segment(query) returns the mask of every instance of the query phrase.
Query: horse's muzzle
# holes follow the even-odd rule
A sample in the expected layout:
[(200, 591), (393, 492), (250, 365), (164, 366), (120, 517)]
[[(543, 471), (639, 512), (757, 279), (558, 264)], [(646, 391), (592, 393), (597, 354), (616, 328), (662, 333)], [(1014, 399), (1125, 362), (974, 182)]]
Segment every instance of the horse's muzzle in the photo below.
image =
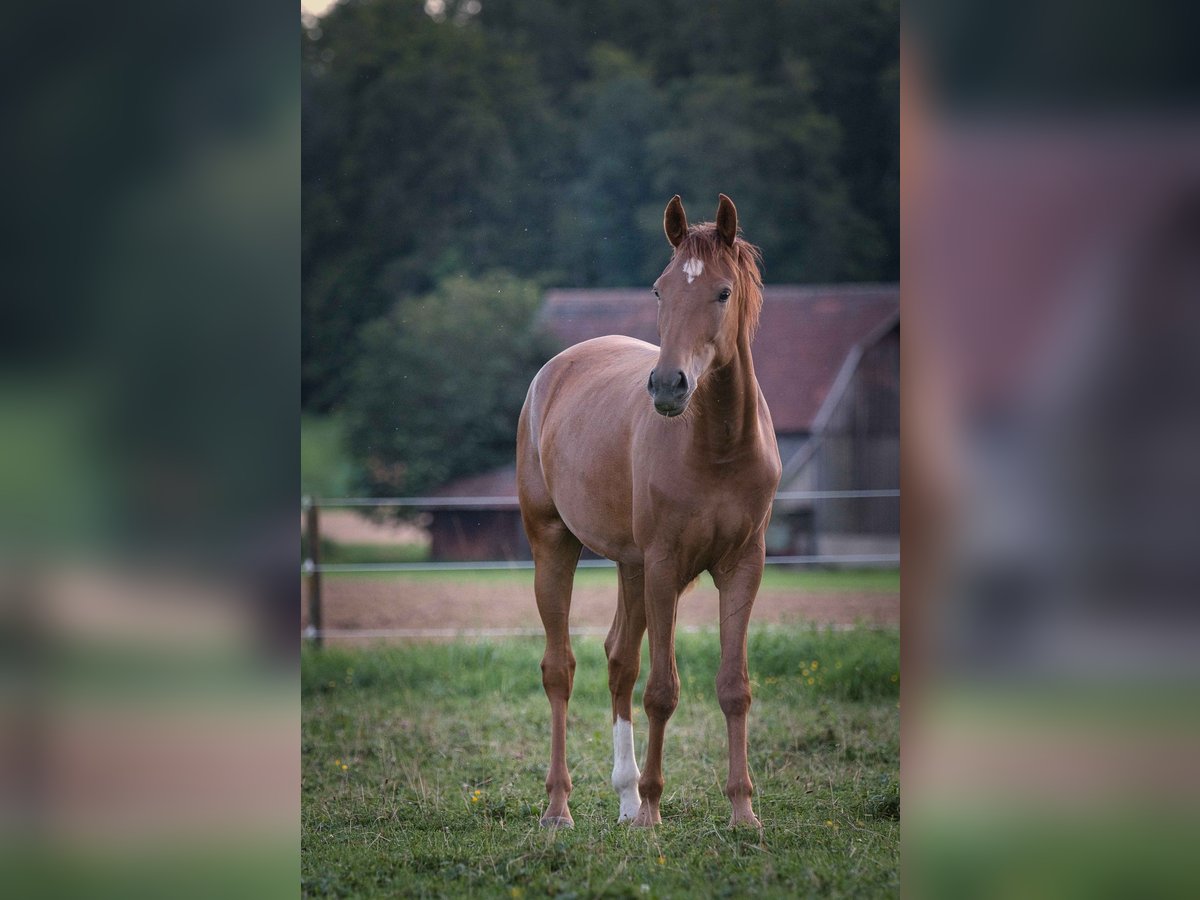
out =
[(685, 410), (690, 394), (690, 387), (685, 372), (678, 370), (664, 377), (659, 377), (657, 369), (651, 371), (647, 386), (657, 412), (667, 417), (677, 416)]

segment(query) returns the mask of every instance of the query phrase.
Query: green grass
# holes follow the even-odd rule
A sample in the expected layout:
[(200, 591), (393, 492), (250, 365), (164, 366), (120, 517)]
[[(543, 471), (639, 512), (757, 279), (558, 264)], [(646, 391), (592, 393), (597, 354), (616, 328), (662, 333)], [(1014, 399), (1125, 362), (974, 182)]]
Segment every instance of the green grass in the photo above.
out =
[[(899, 591), (899, 569), (829, 569), (766, 567), (761, 589), (820, 592)], [(532, 570), (455, 570), (441, 571), (390, 573), (326, 573), (326, 578), (397, 578), (442, 581), (533, 584)], [(391, 549), (364, 545), (337, 545), (331, 547), (322, 541), (322, 562), (400, 562), (421, 561), (422, 547), (404, 545)], [(616, 591), (616, 570), (612, 568), (588, 568), (577, 570), (574, 583), (584, 585), (610, 585)], [(700, 584), (711, 585), (711, 578), (706, 574), (701, 576)]]
[[(610, 785), (611, 729), (603, 647), (598, 639), (575, 641), (578, 666), (571, 708), (568, 758), (575, 786), (571, 801), (576, 828), (556, 831), (538, 828), (548, 756), (548, 709), (537, 670), (543, 646), (536, 640), (416, 645), (366, 650), (306, 650), (302, 662), (302, 887), (308, 896), (692, 897), (699, 896), (886, 896), (898, 894), (899, 818), (899, 634), (888, 631), (828, 632), (796, 629), (752, 634), (749, 661), (756, 696), (750, 723), (750, 764), (763, 831), (727, 828), (729, 808), (722, 791), (726, 764), (725, 732), (713, 685), (720, 654), (714, 633), (679, 635), (677, 656), (682, 684), (680, 705), (667, 730), (662, 826), (648, 831), (616, 825), (617, 802)], [(645, 719), (639, 708), (634, 721), (640, 757), (644, 753)], [(648, 665), (645, 661), (634, 704), (639, 703)]]
[[(392, 544), (362, 544), (340, 543), (322, 538), (321, 543), (321, 563), (399, 563), (424, 562), (429, 560), (430, 550), (429, 545), (404, 543)], [(302, 553), (304, 544), (302, 539)]]

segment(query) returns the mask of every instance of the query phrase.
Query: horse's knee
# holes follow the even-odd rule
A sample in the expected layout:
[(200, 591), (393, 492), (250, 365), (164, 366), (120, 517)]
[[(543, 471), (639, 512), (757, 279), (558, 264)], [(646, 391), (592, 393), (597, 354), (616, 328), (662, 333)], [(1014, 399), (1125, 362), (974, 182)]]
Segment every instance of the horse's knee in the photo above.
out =
[(717, 694), (720, 707), (726, 716), (744, 716), (749, 710), (752, 700), (748, 676), (742, 672), (727, 673), (721, 672), (717, 677)]
[(555, 654), (547, 653), (543, 658), (541, 663), (542, 681), (546, 694), (551, 697), (560, 696), (570, 697), (573, 686), (573, 678), (576, 666), (576, 662), (573, 654)]
[(652, 676), (646, 687), (643, 698), (643, 704), (648, 717), (662, 721), (668, 720), (677, 707), (679, 698), (679, 681), (677, 675), (667, 679), (656, 679)]

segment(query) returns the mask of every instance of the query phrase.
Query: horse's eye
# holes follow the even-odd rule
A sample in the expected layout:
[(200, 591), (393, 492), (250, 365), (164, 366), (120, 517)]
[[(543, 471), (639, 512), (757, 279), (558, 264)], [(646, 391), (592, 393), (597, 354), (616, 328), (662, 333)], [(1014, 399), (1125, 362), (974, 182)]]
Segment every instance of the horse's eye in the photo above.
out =
[(656, 289), (652, 289), (653, 294), (656, 298), (660, 297), (659, 291)]
[(731, 293), (730, 289), (723, 289), (718, 296), (718, 301), (723, 303), (727, 301), (731, 297)]

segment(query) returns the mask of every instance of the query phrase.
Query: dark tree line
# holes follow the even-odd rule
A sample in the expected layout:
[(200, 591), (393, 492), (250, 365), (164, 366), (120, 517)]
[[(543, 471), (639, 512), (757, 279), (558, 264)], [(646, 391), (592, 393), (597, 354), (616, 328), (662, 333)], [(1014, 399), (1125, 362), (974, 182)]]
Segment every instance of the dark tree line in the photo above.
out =
[(720, 190), (735, 198), (751, 239), (763, 247), (770, 282), (809, 282), (895, 279), (898, 275), (898, 6), (895, 0), (813, 0), (746, 3), (712, 0), (449, 0), (441, 5), (420, 0), (348, 0), (302, 34), (303, 172), (303, 295), (302, 404), (321, 412), (349, 404), (364, 348), (383, 354), (382, 316), (400, 333), (409, 319), (402, 309), (463, 275), (476, 279), (501, 270), (537, 285), (605, 286), (649, 283), (666, 260), (660, 222), (664, 203), (675, 192), (699, 210), (711, 206)]

